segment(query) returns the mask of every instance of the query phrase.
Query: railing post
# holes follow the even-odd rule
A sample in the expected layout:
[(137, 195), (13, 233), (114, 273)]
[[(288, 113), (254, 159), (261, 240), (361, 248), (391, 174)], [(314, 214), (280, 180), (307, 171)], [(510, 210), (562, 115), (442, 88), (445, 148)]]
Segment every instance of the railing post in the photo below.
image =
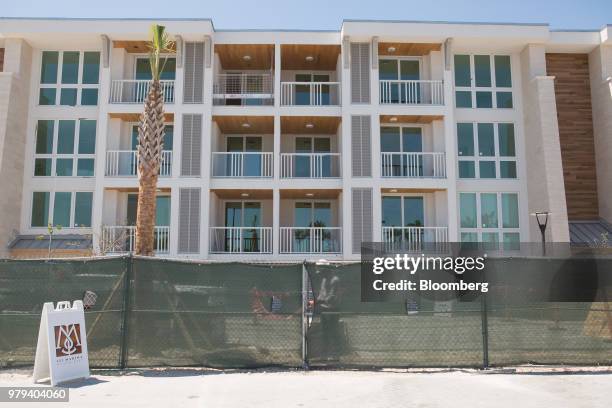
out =
[(488, 324), (488, 311), (486, 297), (486, 293), (481, 293), (481, 319), (483, 350), (483, 369), (487, 369), (489, 366), (489, 359)]
[(306, 370), (309, 369), (308, 358), (308, 344), (307, 340), (308, 322), (307, 310), (308, 308), (308, 298), (309, 286), (308, 273), (305, 260), (302, 265), (302, 332), (302, 368)]
[(127, 264), (124, 281), (124, 294), (122, 304), (121, 324), (120, 333), (120, 344), (119, 367), (121, 369), (126, 369), (128, 362), (128, 334), (130, 307), (131, 284), (133, 269), (133, 258), (131, 254), (126, 259)]

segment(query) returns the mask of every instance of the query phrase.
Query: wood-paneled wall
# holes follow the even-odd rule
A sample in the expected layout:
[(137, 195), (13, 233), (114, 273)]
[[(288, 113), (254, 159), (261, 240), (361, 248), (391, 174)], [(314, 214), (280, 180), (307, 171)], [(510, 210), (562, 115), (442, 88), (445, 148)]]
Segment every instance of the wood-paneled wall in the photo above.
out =
[(568, 216), (568, 220), (580, 220), (597, 219), (599, 215), (598, 204), (594, 141), (589, 73), (588, 54), (547, 53), (546, 56), (547, 74), (555, 77), (555, 89), (559, 131), (566, 197)]

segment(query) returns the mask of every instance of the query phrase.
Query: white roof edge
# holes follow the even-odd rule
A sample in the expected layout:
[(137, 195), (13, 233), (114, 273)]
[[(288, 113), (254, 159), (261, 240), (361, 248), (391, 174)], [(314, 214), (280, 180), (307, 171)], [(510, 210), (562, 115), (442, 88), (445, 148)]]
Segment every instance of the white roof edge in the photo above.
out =
[(459, 25), (474, 25), (519, 26), (543, 26), (548, 27), (550, 23), (531, 23), (509, 22), (467, 22), (457, 21), (413, 20), (389, 20), (367, 19), (343, 19), (342, 26), (346, 23), (380, 23), (403, 24), (433, 24), (440, 25), (438, 24)]

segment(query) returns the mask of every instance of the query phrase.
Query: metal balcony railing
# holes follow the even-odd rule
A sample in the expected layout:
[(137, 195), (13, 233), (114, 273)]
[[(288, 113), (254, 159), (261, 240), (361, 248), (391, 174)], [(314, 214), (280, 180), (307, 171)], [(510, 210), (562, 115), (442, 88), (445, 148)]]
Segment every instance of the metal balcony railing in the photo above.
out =
[(210, 253), (262, 253), (272, 253), (272, 227), (210, 227)]
[[(144, 103), (144, 102), (149, 90), (150, 80), (112, 80), (111, 83), (109, 102), (113, 104), (118, 103)], [(164, 96), (164, 103), (174, 103), (174, 90), (175, 80), (161, 80), (160, 82)]]
[(342, 240), (341, 242), (342, 231), (340, 227), (280, 227), (280, 253), (284, 253), (288, 254), (297, 253), (301, 254), (306, 253), (315, 254), (326, 253), (330, 254), (342, 252)]
[(446, 165), (444, 152), (381, 152), (381, 173), (382, 177), (426, 178), (446, 178)]
[(271, 178), (273, 175), (273, 152), (212, 152), (212, 177), (226, 177), (233, 178), (254, 177)]
[[(105, 226), (102, 228), (101, 247), (102, 251), (106, 253), (113, 253), (134, 252), (135, 238), (136, 226)], [(159, 254), (169, 253), (170, 233), (170, 226), (154, 226), (154, 251)]]
[(437, 250), (446, 248), (448, 244), (448, 227), (426, 227), (408, 226), (410, 227), (382, 226), (382, 241), (386, 250), (405, 250), (409, 251), (432, 250)]
[(444, 84), (442, 80), (379, 80), (380, 104), (387, 104), (422, 105), (444, 105)]
[(213, 86), (213, 103), (216, 105), (272, 105), (274, 97), (274, 77), (272, 73), (229, 73), (225, 74), (216, 74)]
[[(138, 158), (137, 151), (133, 150), (125, 150), (121, 151), (107, 151), (106, 158), (105, 175), (113, 177), (136, 176), (138, 168)], [(172, 169), (172, 151), (167, 150), (163, 151), (160, 166), (160, 176), (170, 176)]]
[(340, 105), (340, 99), (341, 91), (339, 82), (281, 82), (281, 105), (288, 106), (336, 106)]
[(281, 178), (340, 178), (340, 153), (281, 153)]

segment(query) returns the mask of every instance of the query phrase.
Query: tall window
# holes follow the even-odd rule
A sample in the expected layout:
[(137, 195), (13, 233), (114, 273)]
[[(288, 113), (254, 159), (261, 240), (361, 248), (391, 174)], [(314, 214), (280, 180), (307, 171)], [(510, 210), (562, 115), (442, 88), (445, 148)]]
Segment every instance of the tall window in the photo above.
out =
[(511, 62), (509, 55), (454, 55), (456, 108), (513, 108), (512, 89)]
[(100, 53), (96, 51), (42, 51), (39, 99), (39, 105), (94, 106), (98, 104), (98, 91), (100, 64)]
[(518, 193), (459, 193), (460, 227), (462, 242), (483, 242), (496, 244), (501, 242), (505, 244), (516, 244), (520, 242)]
[(510, 123), (457, 123), (458, 163), (458, 170), (459, 178), (502, 179), (517, 179), (516, 155), (514, 125)]
[(36, 131), (34, 165), (34, 176), (48, 176), (65, 177), (75, 176), (82, 177), (94, 177), (95, 150), (96, 140), (96, 120), (81, 119), (79, 120), (38, 120)]
[(61, 226), (63, 228), (90, 228), (92, 221), (92, 204), (93, 192), (41, 192), (37, 191), (32, 193), (31, 220), (31, 227), (36, 228), (47, 228), (49, 224), (55, 227)]

